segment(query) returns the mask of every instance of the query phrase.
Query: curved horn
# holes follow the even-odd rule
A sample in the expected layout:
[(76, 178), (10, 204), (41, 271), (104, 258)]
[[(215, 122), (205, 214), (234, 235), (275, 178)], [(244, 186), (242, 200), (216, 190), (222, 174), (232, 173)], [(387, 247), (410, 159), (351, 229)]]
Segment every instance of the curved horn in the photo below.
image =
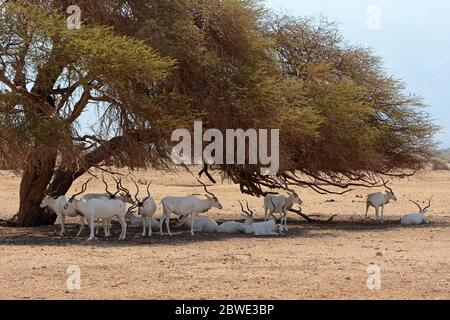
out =
[(137, 208), (137, 206), (135, 205), (134, 205), (130, 206), (130, 207), (127, 211), (127, 213), (133, 212), (131, 211)]
[(116, 183), (116, 191), (113, 195), (112, 198), (114, 198), (120, 193), (121, 189), (120, 187), (121, 183), (121, 178), (118, 178), (117, 181), (113, 175), (113, 179)]
[(392, 187), (391, 189), (387, 184), (391, 181), (390, 180), (386, 181), (383, 179), (382, 179), (384, 187), (388, 189), (389, 191), (393, 193)]
[(105, 180), (104, 175), (102, 175), (102, 180), (104, 184), (106, 189), (105, 188), (106, 193), (108, 193), (110, 197), (111, 197), (115, 196), (110, 192), (109, 193), (108, 186), (108, 185), (106, 181)]
[(242, 212), (246, 214), (248, 217), (249, 215), (250, 214), (246, 211), (245, 210), (243, 206), (243, 205), (239, 199), (238, 201), (241, 207)]
[(207, 186), (200, 180), (197, 178), (197, 180), (204, 188), (205, 192), (215, 198), (217, 198), (213, 193), (207, 190)]
[(423, 211), (420, 205), (416, 202), (412, 200), (408, 200), (413, 203), (414, 203), (419, 209), (421, 213)]
[(123, 187), (122, 183), (120, 181), (120, 187), (122, 191), (126, 193), (126, 194), (131, 196), (131, 194), (129, 190), (127, 188)]
[(134, 179), (132, 177), (131, 179), (134, 184), (135, 184), (137, 192), (136, 190), (135, 199), (135, 201), (139, 203), (139, 201), (138, 196), (140, 191), (138, 185)]
[(91, 177), (90, 179), (85, 182), (82, 186), (81, 192), (77, 193), (73, 195), (72, 196), (70, 199), (71, 200), (75, 199), (78, 196), (84, 193), (87, 189), (88, 184), (89, 184), (92, 179)]
[(423, 209), (424, 213), (425, 212), (431, 207), (431, 203), (433, 198), (433, 196), (432, 196), (429, 201), (428, 206)]
[(114, 180), (116, 181), (117, 187), (118, 190), (124, 192), (126, 195), (131, 197), (130, 191), (122, 185), (122, 180), (123, 179), (119, 178), (117, 180), (113, 177)]
[(152, 181), (150, 181), (150, 182), (147, 186), (147, 191), (148, 197), (149, 199), (151, 195), (150, 194), (150, 188), (149, 190), (151, 183), (152, 185)]
[(253, 216), (254, 213), (249, 207), (248, 201), (246, 201), (246, 205), (248, 210), (249, 210), (250, 216)]

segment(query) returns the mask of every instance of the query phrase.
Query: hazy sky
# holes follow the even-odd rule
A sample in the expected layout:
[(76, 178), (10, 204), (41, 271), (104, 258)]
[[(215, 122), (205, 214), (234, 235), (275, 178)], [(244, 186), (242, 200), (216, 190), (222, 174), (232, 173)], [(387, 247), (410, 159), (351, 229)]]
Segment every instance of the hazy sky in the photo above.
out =
[(415, 92), (422, 96), (429, 107), (428, 111), (433, 117), (436, 123), (442, 127), (442, 131), (438, 134), (437, 139), (442, 142), (442, 147), (450, 147), (450, 13), (450, 0), (376, 0), (372, 1), (362, 0), (266, 0), (266, 5), (274, 9), (301, 16), (315, 15), (321, 13), (329, 19), (339, 22), (343, 35), (352, 43), (373, 48), (378, 55), (383, 57), (386, 71), (397, 78), (403, 79), (408, 90)]

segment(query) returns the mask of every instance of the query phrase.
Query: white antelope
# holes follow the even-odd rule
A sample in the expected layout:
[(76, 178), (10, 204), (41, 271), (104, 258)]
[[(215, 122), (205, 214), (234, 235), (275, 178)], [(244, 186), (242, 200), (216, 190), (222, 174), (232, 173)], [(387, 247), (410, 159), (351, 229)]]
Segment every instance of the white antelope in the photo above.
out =
[[(254, 223), (249, 226), (245, 229), (245, 233), (248, 234), (252, 234), (258, 236), (284, 235), (283, 234), (283, 229), (284, 229), (282, 224), (277, 225), (275, 219), (276, 218), (273, 219), (268, 221), (256, 223)], [(281, 207), (281, 212), (285, 212), (287, 204), (286, 203)], [(272, 197), (271, 201), (273, 206), (274, 205), (274, 200)]]
[[(219, 227), (218, 223), (214, 220), (210, 218), (206, 217), (195, 217), (195, 220), (193, 220), (193, 228), (194, 232), (203, 233), (215, 233), (218, 231)], [(189, 228), (192, 228), (192, 219), (188, 218), (188, 216), (182, 216), (180, 220), (180, 226), (185, 225)]]
[[(387, 186), (387, 181), (386, 183), (383, 179), (383, 183), (387, 190), (386, 190), (384, 194), (380, 192), (367, 195), (366, 212), (365, 219), (367, 219), (368, 213), (370, 207), (374, 207), (375, 209), (376, 218), (380, 223), (384, 223), (384, 210), (385, 204), (389, 204), (390, 200), (397, 201), (397, 199), (392, 189)], [(381, 207), (381, 218), (379, 210)]]
[(130, 193), (127, 189), (123, 187), (121, 179), (117, 179), (113, 177), (114, 181), (115, 179), (117, 191), (113, 193), (108, 190), (108, 185), (103, 176), (102, 175), (102, 180), (105, 185), (105, 193), (93, 193), (87, 194), (82, 196), (83, 199), (87, 201), (94, 199), (98, 199), (102, 198), (122, 200), (123, 202), (131, 204), (135, 204), (133, 198)]
[(163, 213), (162, 217), (160, 221), (160, 234), (163, 235), (163, 224), (165, 220), (169, 236), (173, 235), (170, 230), (170, 218), (172, 213), (178, 216), (186, 216), (191, 215), (191, 234), (194, 235), (194, 221), (197, 214), (203, 213), (207, 212), (213, 208), (223, 209), (223, 208), (218, 199), (214, 194), (208, 191), (206, 185), (197, 179), (203, 186), (207, 194), (205, 199), (201, 199), (194, 195), (178, 197), (166, 197), (161, 200), (163, 208)]
[[(142, 228), (143, 226), (143, 218), (140, 216), (135, 215), (134, 211), (129, 210), (128, 211), (125, 216), (125, 219), (130, 222), (129, 227), (134, 228)], [(159, 229), (160, 224), (159, 220), (153, 218), (150, 222), (151, 228), (154, 230)]]
[[(95, 199), (103, 199), (120, 200), (126, 203), (135, 204), (129, 190), (123, 187), (122, 182), (120, 178), (116, 179), (113, 175), (113, 178), (116, 183), (116, 189), (117, 189), (115, 193), (110, 192), (108, 189), (108, 185), (103, 175), (102, 176), (102, 180), (105, 186), (105, 193), (92, 193), (81, 196), (83, 200), (87, 201)], [(110, 236), (110, 230), (112, 226), (111, 220), (102, 221), (105, 232), (105, 236)], [(97, 227), (95, 232), (98, 236), (99, 232), (99, 225), (97, 220)]]
[(135, 204), (138, 209), (138, 213), (142, 218), (143, 232), (142, 236), (146, 236), (148, 228), (148, 235), (152, 237), (152, 225), (153, 217), (156, 212), (157, 208), (156, 204), (153, 198), (151, 197), (149, 188), (152, 182), (147, 185), (147, 197), (143, 198), (144, 199), (139, 200), (138, 196), (140, 191), (137, 183), (133, 180), (137, 190), (135, 197)]
[(284, 230), (288, 232), (287, 221), (287, 217), (288, 211), (293, 208), (294, 204), (298, 204), (300, 207), (303, 203), (303, 202), (295, 191), (288, 189), (288, 196), (270, 194), (265, 197), (264, 200), (265, 220), (267, 220), (271, 214), (273, 218), (274, 213), (281, 213), (281, 224)]
[[(124, 240), (126, 236), (126, 230), (127, 226), (125, 220), (126, 210), (126, 206), (124, 202), (120, 200), (104, 199), (106, 198), (96, 199), (92, 199), (87, 201), (83, 199), (79, 200), (75, 198), (86, 191), (87, 185), (90, 181), (89, 179), (82, 187), (82, 191), (72, 196), (66, 205), (65, 209), (71, 208), (84, 216), (88, 220), (90, 228), (90, 236), (87, 241), (93, 240), (95, 236), (94, 229), (94, 225), (95, 219), (100, 219), (104, 221), (109, 221), (116, 217), (118, 218), (122, 228), (121, 234), (118, 240)], [(107, 232), (105, 226), (105, 235), (108, 236), (110, 232)]]
[(281, 224), (277, 225), (275, 220), (270, 220), (268, 221), (254, 223), (247, 227), (245, 231), (246, 234), (251, 234), (257, 236), (266, 236), (283, 235), (283, 227)]
[(245, 218), (245, 222), (230, 221), (223, 223), (219, 226), (218, 233), (232, 234), (243, 233), (245, 232), (246, 228), (252, 224), (253, 224), (254, 220), (253, 214), (254, 214), (249, 207), (248, 202), (246, 202), (247, 207), (248, 211), (244, 210), (244, 208), (241, 202), (239, 200), (239, 203), (241, 207), (242, 213), (241, 215)]
[(227, 180), (230, 185), (233, 181), (227, 171), (225, 171), (225, 170), (220, 172), (221, 184), (223, 185), (225, 180)]
[(417, 205), (419, 209), (419, 213), (414, 213), (408, 214), (406, 215), (401, 218), (401, 224), (404, 225), (417, 225), (426, 224), (429, 222), (428, 215), (428, 210), (431, 206), (432, 197), (429, 201), (428, 206), (422, 209), (422, 208), (418, 203), (411, 200), (410, 201)]
[(64, 209), (68, 202), (67, 198), (64, 196), (60, 196), (56, 198), (49, 195), (45, 197), (42, 201), (40, 205), (41, 208), (45, 208), (47, 207), (54, 211), (60, 220), (61, 230), (60, 234), (62, 237), (65, 233), (65, 217), (80, 217), (80, 229), (77, 236), (80, 236), (83, 230), (84, 226), (84, 217), (78, 214), (74, 209), (70, 208)]

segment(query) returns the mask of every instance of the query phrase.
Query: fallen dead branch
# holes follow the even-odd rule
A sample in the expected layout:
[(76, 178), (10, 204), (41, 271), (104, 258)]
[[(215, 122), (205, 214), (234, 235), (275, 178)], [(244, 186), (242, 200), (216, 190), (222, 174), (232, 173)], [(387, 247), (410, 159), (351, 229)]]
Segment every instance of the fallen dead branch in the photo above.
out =
[(307, 215), (302, 212), (302, 210), (291, 209), (290, 211), (297, 214), (307, 221), (308, 222), (312, 222), (327, 223), (331, 222), (337, 216), (339, 216), (336, 214), (332, 215), (329, 219), (325, 220), (314, 219)]

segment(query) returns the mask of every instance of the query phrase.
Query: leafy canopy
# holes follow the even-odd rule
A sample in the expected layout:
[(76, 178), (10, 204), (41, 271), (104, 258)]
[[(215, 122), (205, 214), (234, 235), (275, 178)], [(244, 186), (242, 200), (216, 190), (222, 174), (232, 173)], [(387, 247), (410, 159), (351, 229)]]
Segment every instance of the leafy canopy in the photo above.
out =
[[(19, 168), (27, 167), (30, 149), (43, 145), (54, 150), (64, 158), (73, 160), (62, 162), (67, 166), (91, 166), (93, 157), (86, 165), (86, 155), (102, 147), (102, 157), (96, 158), (95, 165), (113, 159), (113, 163), (131, 166), (157, 165), (165, 159), (170, 142), (170, 132), (177, 127), (192, 127), (192, 120), (200, 118), (211, 128), (281, 128), (281, 166), (280, 179), (260, 176), (258, 168), (251, 166), (234, 166), (225, 168), (240, 184), (243, 192), (260, 195), (265, 187), (281, 187), (285, 182), (310, 186), (320, 192), (324, 190), (319, 185), (325, 182), (342, 187), (349, 187), (348, 181), (357, 180), (369, 183), (374, 181), (373, 173), (393, 173), (398, 170), (419, 168), (433, 145), (433, 135), (437, 128), (432, 124), (420, 98), (406, 93), (401, 82), (384, 73), (381, 60), (368, 49), (349, 45), (341, 36), (335, 24), (324, 19), (278, 16), (265, 9), (258, 1), (246, 0), (176, 0), (79, 0), (83, 13), (82, 30), (67, 30), (63, 16), (68, 1), (18, 1), (2, 7), (0, 18), (1, 93), (0, 100), (0, 157), (7, 158), (13, 155)], [(82, 135), (75, 122), (83, 112), (92, 108), (97, 110), (99, 118), (90, 135)], [(135, 153), (137, 149), (145, 151), (150, 142), (156, 149)]]

